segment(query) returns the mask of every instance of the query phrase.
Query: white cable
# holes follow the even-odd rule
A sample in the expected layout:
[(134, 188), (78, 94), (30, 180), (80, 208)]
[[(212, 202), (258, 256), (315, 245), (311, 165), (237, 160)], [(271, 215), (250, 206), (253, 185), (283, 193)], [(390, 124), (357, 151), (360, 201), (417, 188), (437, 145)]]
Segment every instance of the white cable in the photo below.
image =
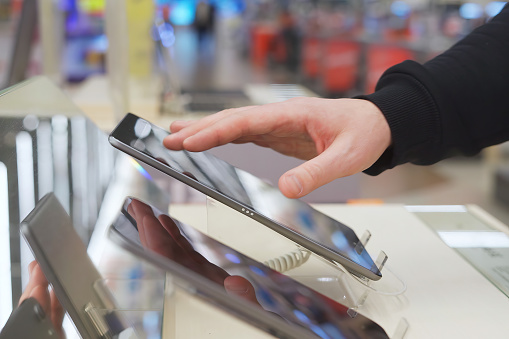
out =
[(283, 273), (292, 269), (298, 267), (302, 265), (310, 258), (311, 252), (307, 250), (298, 248), (291, 252), (273, 259), (264, 262), (264, 264), (277, 271)]

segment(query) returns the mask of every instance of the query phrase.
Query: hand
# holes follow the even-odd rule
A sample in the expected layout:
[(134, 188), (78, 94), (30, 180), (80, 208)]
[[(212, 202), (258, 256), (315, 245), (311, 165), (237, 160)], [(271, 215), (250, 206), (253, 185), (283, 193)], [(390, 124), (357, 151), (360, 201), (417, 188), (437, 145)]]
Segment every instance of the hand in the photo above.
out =
[(36, 261), (32, 261), (29, 265), (28, 269), (30, 278), (26, 288), (20, 298), (18, 305), (20, 305), (24, 300), (32, 297), (36, 299), (42, 307), (45, 313), (50, 316), (53, 326), (58, 333), (60, 338), (65, 338), (65, 333), (62, 327), (63, 318), (65, 314), (65, 312), (55, 295), (53, 289), (49, 293), (48, 288), (49, 284), (44, 275), (41, 269)]
[(196, 121), (176, 121), (169, 126), (172, 134), (164, 139), (164, 146), (173, 150), (203, 151), (227, 143), (244, 143), (251, 142), (263, 147), (268, 147), (283, 154), (308, 161), (282, 175), (279, 181), (279, 188), (284, 195), (290, 198), (302, 197), (319, 187), (336, 179), (360, 172), (370, 167), (391, 144), (391, 134), (387, 121), (379, 109), (369, 101), (358, 99), (339, 99), (295, 98), (283, 102), (258, 106), (252, 106), (226, 110)]

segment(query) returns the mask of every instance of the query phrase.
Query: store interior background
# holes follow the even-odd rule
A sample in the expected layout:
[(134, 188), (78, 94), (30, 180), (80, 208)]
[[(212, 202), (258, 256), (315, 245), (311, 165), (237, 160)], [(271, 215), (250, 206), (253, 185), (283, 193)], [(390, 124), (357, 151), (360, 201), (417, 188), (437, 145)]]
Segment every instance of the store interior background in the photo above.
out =
[[(314, 95), (330, 98), (349, 97), (373, 91), (377, 79), (386, 68), (408, 58), (423, 62), (446, 49), (499, 11), (506, 2), (480, 0), (474, 1), (416, 0), (399, 1), (383, 0), (218, 0), (212, 1), (186, 0), (126, 1), (116, 9), (107, 8), (106, 0), (60, 0), (56, 1), (0, 0), (0, 79), (3, 89), (25, 78), (43, 74), (53, 80), (83, 112), (108, 134), (122, 112), (129, 111), (155, 120), (164, 128), (175, 118), (196, 118), (225, 108), (246, 104), (245, 86), (277, 84), (298, 86), (267, 86), (275, 101), (296, 95)], [(313, 203), (394, 203), (410, 205), (449, 205), (476, 204), (509, 226), (509, 146), (503, 143), (471, 158), (457, 157), (424, 167), (407, 164), (373, 177), (362, 174), (337, 180), (326, 193), (309, 196), (306, 200)], [(272, 165), (282, 157), (245, 148), (228, 159), (229, 151), (217, 153), (235, 164), (275, 182), (285, 169), (298, 163), (285, 159), (280, 167)], [(20, 33), (19, 24), (22, 11), (38, 1), (38, 13), (31, 13), (38, 19), (33, 31)], [(213, 8), (206, 24), (200, 29), (194, 24), (200, 2)], [(13, 60), (19, 62), (22, 58), (14, 53), (16, 46), (28, 59), (22, 73), (12, 74)], [(125, 76), (130, 85), (121, 92), (129, 98), (112, 97), (112, 93)], [(108, 41), (106, 21), (116, 19), (115, 41)], [(42, 24), (50, 25), (55, 33), (48, 43), (40, 29)], [(190, 196), (171, 198), (177, 202), (193, 202)], [(119, 57), (123, 40), (126, 51), (125, 58)], [(41, 12), (48, 14), (45, 24)], [(18, 47), (21, 41), (26, 49)]]

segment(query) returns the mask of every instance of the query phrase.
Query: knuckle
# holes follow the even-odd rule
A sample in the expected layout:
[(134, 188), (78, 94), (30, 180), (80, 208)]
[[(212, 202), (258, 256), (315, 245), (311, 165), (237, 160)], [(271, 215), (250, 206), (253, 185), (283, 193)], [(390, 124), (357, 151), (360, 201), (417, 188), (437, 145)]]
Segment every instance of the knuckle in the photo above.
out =
[(305, 170), (310, 178), (312, 182), (321, 182), (323, 179), (323, 171), (322, 167), (312, 162), (310, 162), (305, 168)]

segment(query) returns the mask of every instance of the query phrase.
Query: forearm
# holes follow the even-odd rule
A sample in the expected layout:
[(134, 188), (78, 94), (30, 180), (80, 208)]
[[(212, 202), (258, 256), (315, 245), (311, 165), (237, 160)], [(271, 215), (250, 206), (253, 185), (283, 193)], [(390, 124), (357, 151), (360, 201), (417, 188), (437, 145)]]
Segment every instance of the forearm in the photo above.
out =
[(361, 97), (372, 102), (380, 108), (387, 120), (391, 129), (392, 145), (377, 162), (364, 172), (374, 175), (403, 163), (410, 162), (424, 165), (433, 163), (456, 154), (473, 155), (483, 148), (509, 139), (509, 106), (505, 97), (509, 94), (509, 5), (502, 12), (485, 25), (479, 28), (443, 54), (422, 65), (412, 61), (406, 61), (387, 70), (378, 83), (375, 93)]

